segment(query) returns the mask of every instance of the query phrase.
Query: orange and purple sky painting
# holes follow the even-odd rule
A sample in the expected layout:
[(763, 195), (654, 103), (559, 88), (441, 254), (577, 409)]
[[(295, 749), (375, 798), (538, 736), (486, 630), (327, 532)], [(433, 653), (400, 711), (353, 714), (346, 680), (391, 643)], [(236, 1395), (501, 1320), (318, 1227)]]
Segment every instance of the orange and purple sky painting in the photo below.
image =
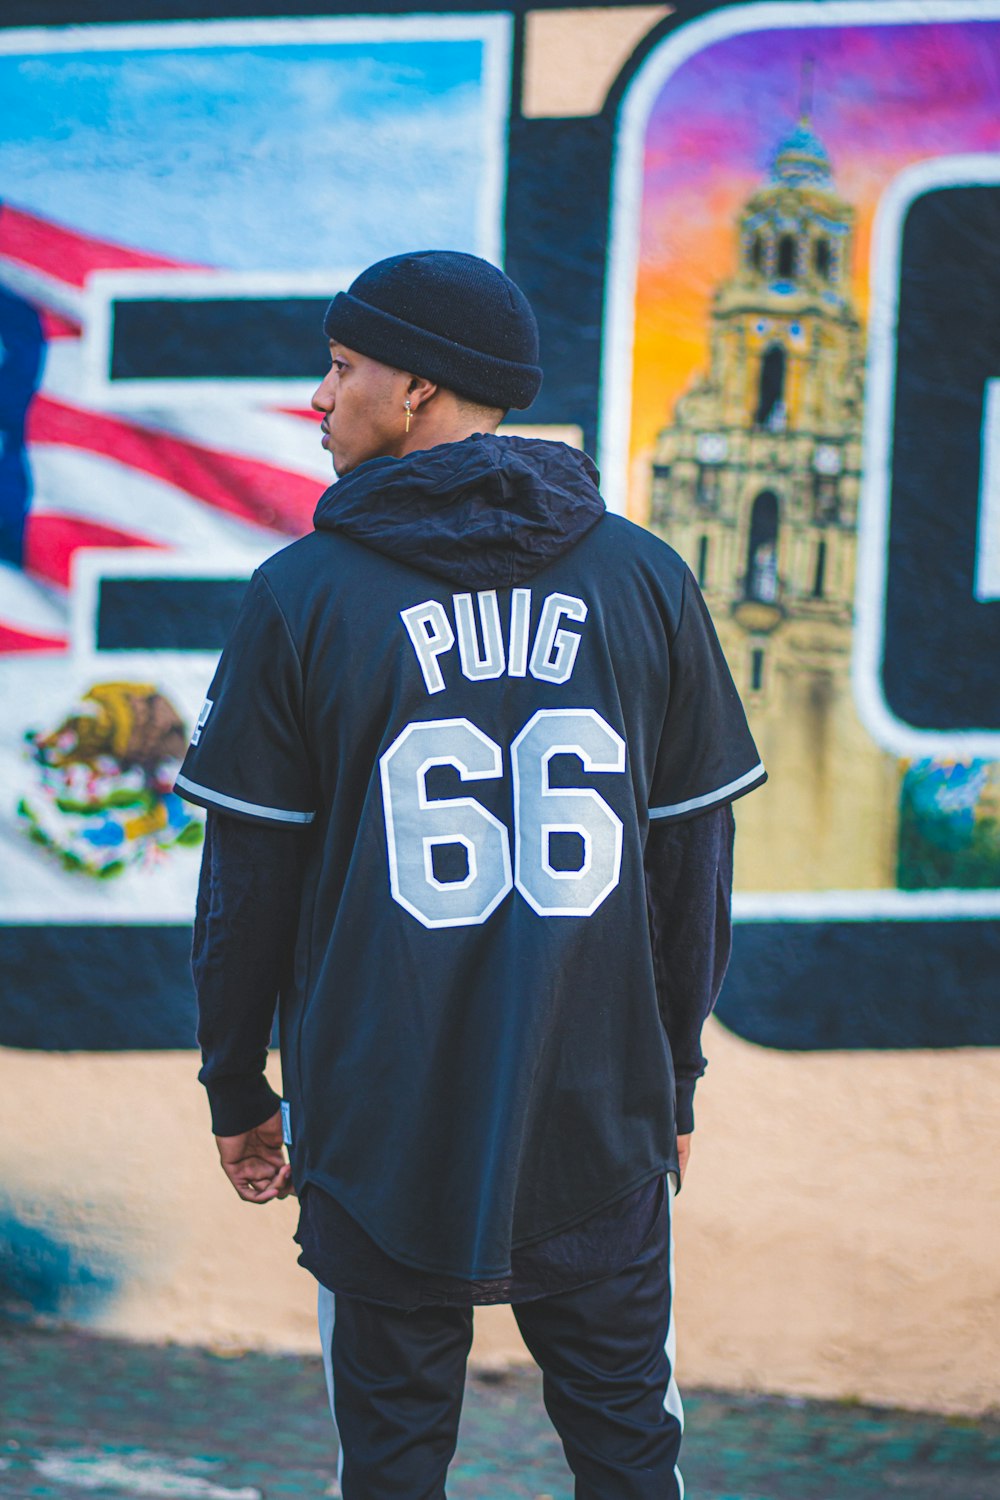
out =
[(657, 431), (672, 419), (675, 402), (706, 363), (708, 315), (712, 290), (735, 269), (735, 222), (742, 204), (767, 177), (775, 148), (797, 121), (804, 59), (814, 59), (811, 124), (831, 155), (836, 191), (853, 205), (857, 214), (852, 276), (855, 305), (867, 323), (872, 220), (880, 195), (903, 169), (919, 161), (957, 153), (1000, 153), (1000, 23), (986, 20), (947, 24), (900, 24), (756, 31), (715, 43), (680, 66), (664, 85), (650, 115), (646, 138), (635, 327), (631, 442), (632, 514), (642, 513), (649, 460)]

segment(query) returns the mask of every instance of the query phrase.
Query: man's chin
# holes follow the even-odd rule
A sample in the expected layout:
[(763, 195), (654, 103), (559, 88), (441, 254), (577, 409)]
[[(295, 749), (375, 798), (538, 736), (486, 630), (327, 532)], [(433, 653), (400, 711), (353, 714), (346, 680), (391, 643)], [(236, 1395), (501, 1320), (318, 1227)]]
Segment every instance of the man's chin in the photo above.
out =
[(395, 456), (390, 450), (382, 449), (377, 449), (373, 451), (349, 457), (331, 454), (335, 474), (338, 479), (344, 477), (357, 468), (375, 458)]

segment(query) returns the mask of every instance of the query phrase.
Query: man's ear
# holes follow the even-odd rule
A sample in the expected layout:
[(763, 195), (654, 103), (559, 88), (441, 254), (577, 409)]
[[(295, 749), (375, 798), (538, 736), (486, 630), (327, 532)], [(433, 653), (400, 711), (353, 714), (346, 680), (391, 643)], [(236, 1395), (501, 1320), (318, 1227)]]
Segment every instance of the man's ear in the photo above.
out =
[(407, 392), (413, 411), (416, 412), (420, 406), (431, 400), (437, 393), (439, 389), (438, 385), (422, 377), (411, 376), (408, 383)]

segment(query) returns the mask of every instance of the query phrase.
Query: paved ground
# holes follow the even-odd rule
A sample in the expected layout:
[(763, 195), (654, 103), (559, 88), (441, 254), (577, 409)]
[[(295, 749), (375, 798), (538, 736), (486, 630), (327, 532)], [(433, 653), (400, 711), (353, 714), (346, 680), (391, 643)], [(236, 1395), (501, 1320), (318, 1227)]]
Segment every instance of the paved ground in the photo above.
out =
[[(334, 1449), (319, 1360), (250, 1354), (229, 1360), (187, 1348), (148, 1346), (63, 1332), (42, 1332), (0, 1324), (0, 1496), (8, 1500), (245, 1500), (336, 1496)], [(689, 1500), (964, 1500), (1000, 1500), (1000, 1421), (975, 1423), (841, 1405), (687, 1392), (688, 1435), (682, 1460)], [(571, 1484), (557, 1442), (548, 1427), (534, 1374), (523, 1371), (500, 1380), (470, 1379), (449, 1500), (571, 1500)]]

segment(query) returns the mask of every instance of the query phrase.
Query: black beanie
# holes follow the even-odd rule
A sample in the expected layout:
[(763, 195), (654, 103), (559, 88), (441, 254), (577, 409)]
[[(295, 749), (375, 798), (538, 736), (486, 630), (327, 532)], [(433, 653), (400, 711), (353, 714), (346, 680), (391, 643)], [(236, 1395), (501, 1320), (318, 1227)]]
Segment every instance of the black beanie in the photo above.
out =
[(391, 257), (375, 263), (356, 278), (346, 293), (340, 292), (329, 305), (323, 326), (327, 337), (373, 359), (424, 378), (473, 401), (492, 407), (524, 409), (532, 403), (541, 385), (542, 373), (538, 365), (538, 332), (535, 317), (525, 295), (502, 271), (480, 257), (453, 251), (423, 251)]

